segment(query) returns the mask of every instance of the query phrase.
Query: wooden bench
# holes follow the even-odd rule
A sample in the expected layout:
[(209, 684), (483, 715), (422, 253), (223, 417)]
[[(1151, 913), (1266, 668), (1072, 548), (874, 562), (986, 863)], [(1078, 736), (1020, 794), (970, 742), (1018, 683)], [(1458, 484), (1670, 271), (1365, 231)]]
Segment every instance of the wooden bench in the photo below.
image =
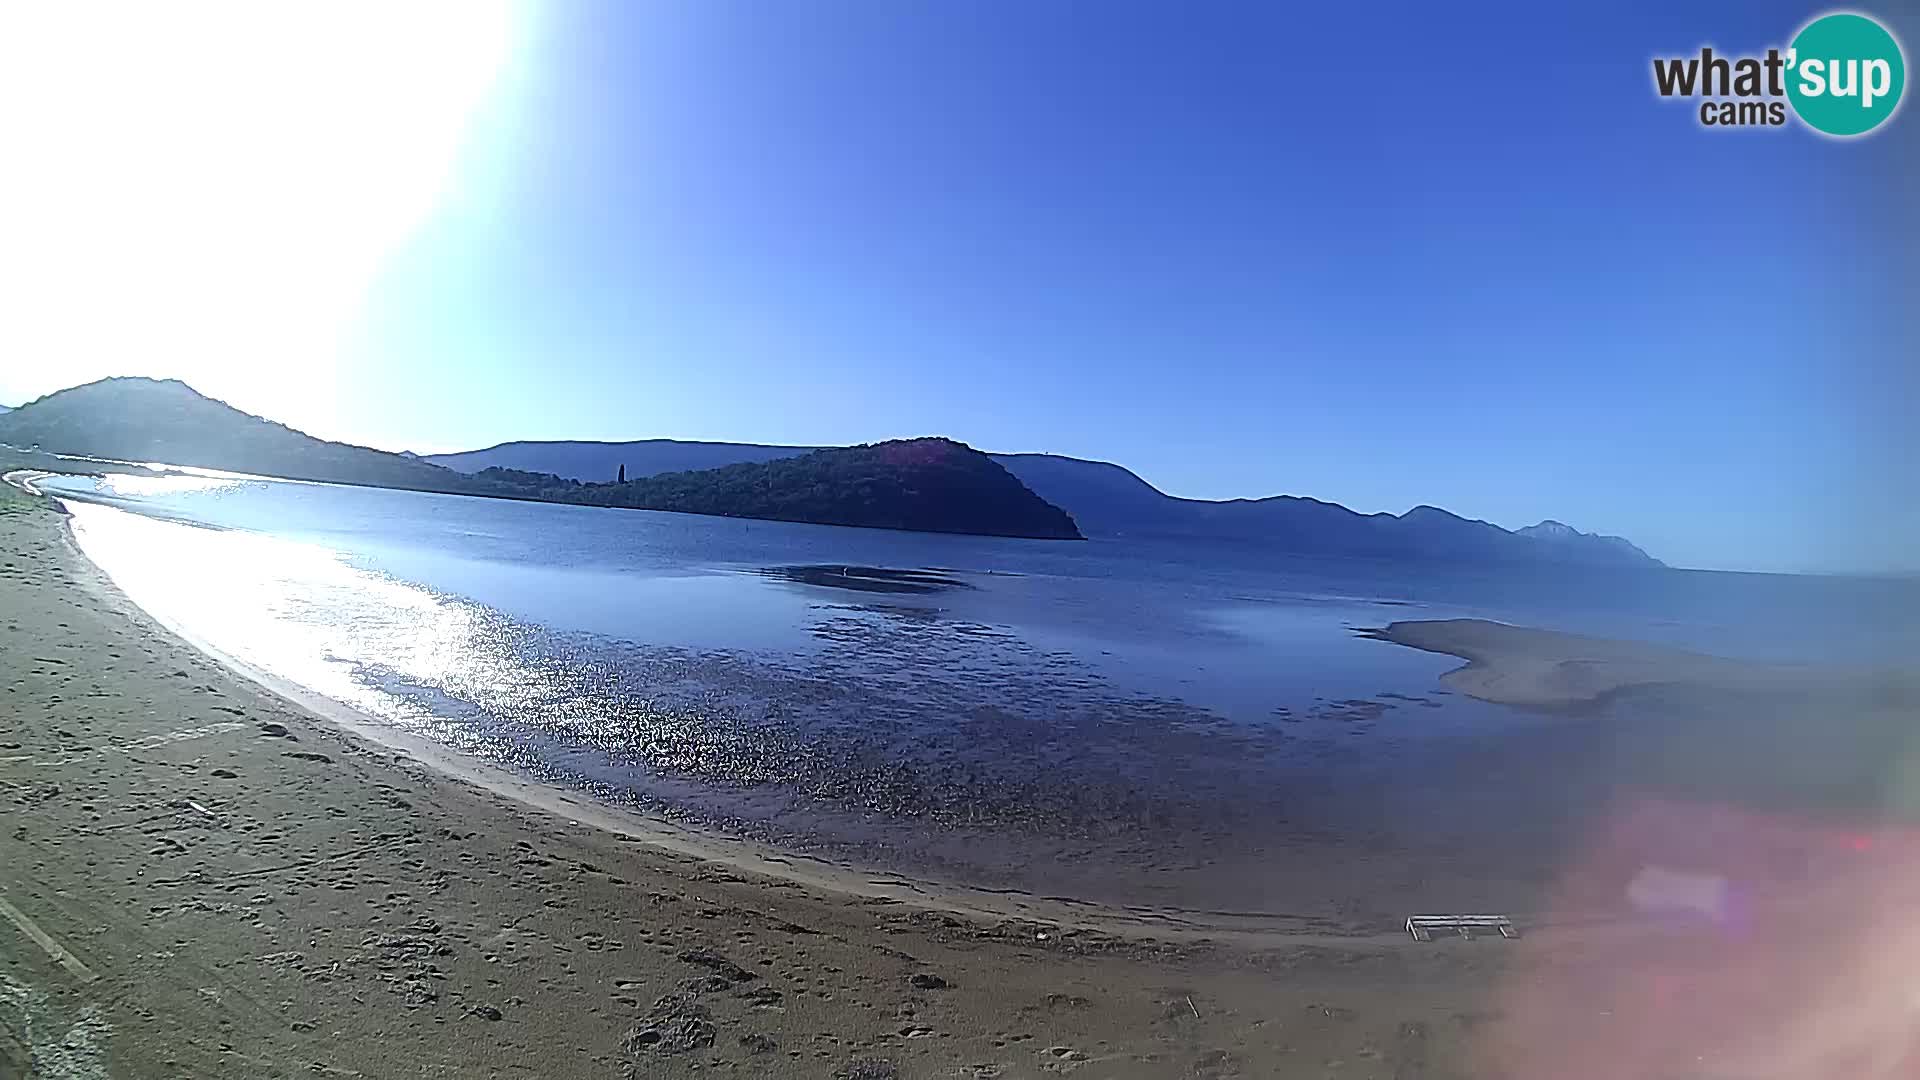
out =
[(1449, 914), (1445, 915), (1414, 915), (1407, 919), (1406, 928), (1415, 941), (1430, 941), (1434, 931), (1454, 931), (1464, 938), (1472, 938), (1476, 932), (1498, 932), (1502, 938), (1512, 939), (1520, 936), (1508, 915), (1494, 915)]

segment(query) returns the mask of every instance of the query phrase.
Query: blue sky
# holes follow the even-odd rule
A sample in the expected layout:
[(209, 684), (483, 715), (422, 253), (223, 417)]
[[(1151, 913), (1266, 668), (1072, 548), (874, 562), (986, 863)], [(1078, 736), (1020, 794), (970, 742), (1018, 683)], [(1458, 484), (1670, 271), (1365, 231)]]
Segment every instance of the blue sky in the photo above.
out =
[[(461, 449), (517, 438), (694, 438), (828, 444), (939, 432), (990, 450), (1043, 450), (1122, 462), (1170, 493), (1207, 498), (1298, 493), (1391, 512), (1428, 502), (1513, 527), (1549, 517), (1628, 536), (1675, 564), (1773, 569), (1920, 569), (1920, 492), (1913, 481), (1916, 366), (1913, 171), (1920, 132), (1910, 108), (1881, 134), (1843, 145), (1801, 130), (1703, 131), (1688, 104), (1655, 99), (1649, 57), (1781, 45), (1819, 7), (1747, 3), (1636, 11), (1613, 5), (1483, 7), (1201, 4), (701, 0), (697, 3), (578, 3), (517, 12), (500, 69), (471, 109), (431, 206), (388, 246), (298, 379), (207, 375), (204, 390), (318, 433), (394, 448)], [(0, 377), (6, 401), (70, 382), (43, 372)], [(181, 375), (163, 358), (128, 355), (104, 363), (115, 372)], [(1915, 20), (1889, 19), (1912, 50)]]

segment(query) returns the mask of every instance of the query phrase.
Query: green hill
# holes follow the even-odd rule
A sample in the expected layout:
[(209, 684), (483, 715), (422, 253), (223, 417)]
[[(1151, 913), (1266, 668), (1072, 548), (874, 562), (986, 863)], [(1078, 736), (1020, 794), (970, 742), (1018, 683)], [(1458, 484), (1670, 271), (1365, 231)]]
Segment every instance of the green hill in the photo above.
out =
[(921, 438), (823, 450), (773, 461), (741, 463), (713, 469), (660, 474), (622, 483), (580, 484), (546, 475), (490, 467), (474, 477), (507, 488), (520, 488), (530, 496), (582, 504), (892, 529), (1077, 540), (1082, 537), (1069, 514), (1040, 498), (992, 458), (964, 444), (944, 438)]
[(868, 527), (1040, 538), (1081, 538), (1070, 516), (1039, 497), (990, 457), (952, 440), (929, 438), (823, 450), (796, 458), (653, 476), (627, 483), (584, 484), (549, 474), (494, 468), (468, 475), (407, 455), (325, 441), (210, 399), (175, 379), (111, 378), (49, 395), (0, 416), (0, 443), (67, 455), (202, 467), (260, 475), (358, 485), (579, 504)]

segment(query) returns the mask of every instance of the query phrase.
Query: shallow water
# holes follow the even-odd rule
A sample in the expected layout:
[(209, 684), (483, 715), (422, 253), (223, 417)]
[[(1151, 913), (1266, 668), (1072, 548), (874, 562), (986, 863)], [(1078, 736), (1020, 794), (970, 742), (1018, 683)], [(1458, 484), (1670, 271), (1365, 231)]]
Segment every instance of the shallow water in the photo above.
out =
[(1071, 543), (897, 533), (214, 477), (48, 480), (47, 490), (70, 497), (80, 544), (137, 603), (248, 664), (500, 765), (665, 815), (861, 863), (1043, 893), (1231, 911), (1311, 910), (1361, 920), (1405, 902), (1502, 903), (1549, 871), (1513, 851), (1551, 852), (1614, 787), (1602, 723), (1663, 723), (1671, 702), (1630, 700), (1604, 720), (1536, 716), (1449, 695), (1436, 681), (1455, 661), (1353, 636), (1352, 630), (1397, 619), (1479, 616), (1767, 658), (1898, 654), (1914, 645), (1899, 589), (1840, 580), (1668, 572), (1524, 572), (1288, 558), (1242, 547), (1111, 540)]

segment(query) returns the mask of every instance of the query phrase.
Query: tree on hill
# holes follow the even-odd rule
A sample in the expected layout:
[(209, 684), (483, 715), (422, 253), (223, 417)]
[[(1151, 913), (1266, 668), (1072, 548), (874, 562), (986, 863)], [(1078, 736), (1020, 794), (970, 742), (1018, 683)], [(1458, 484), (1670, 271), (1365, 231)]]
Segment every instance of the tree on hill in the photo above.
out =
[(494, 467), (469, 475), (399, 454), (325, 441), (206, 398), (179, 381), (118, 377), (58, 392), (0, 416), (0, 441), (65, 454), (205, 467), (271, 476), (430, 491), (846, 525), (1032, 537), (1080, 537), (1069, 515), (1036, 495), (991, 458), (957, 442), (931, 438), (825, 450), (799, 457), (627, 481), (623, 462), (611, 484), (585, 484), (548, 474)]
[(816, 451), (801, 456), (699, 471), (662, 474), (614, 484), (588, 485), (566, 499), (588, 504), (884, 528), (1048, 538), (1080, 538), (1071, 516), (1040, 498), (989, 456), (946, 438), (923, 438)]

